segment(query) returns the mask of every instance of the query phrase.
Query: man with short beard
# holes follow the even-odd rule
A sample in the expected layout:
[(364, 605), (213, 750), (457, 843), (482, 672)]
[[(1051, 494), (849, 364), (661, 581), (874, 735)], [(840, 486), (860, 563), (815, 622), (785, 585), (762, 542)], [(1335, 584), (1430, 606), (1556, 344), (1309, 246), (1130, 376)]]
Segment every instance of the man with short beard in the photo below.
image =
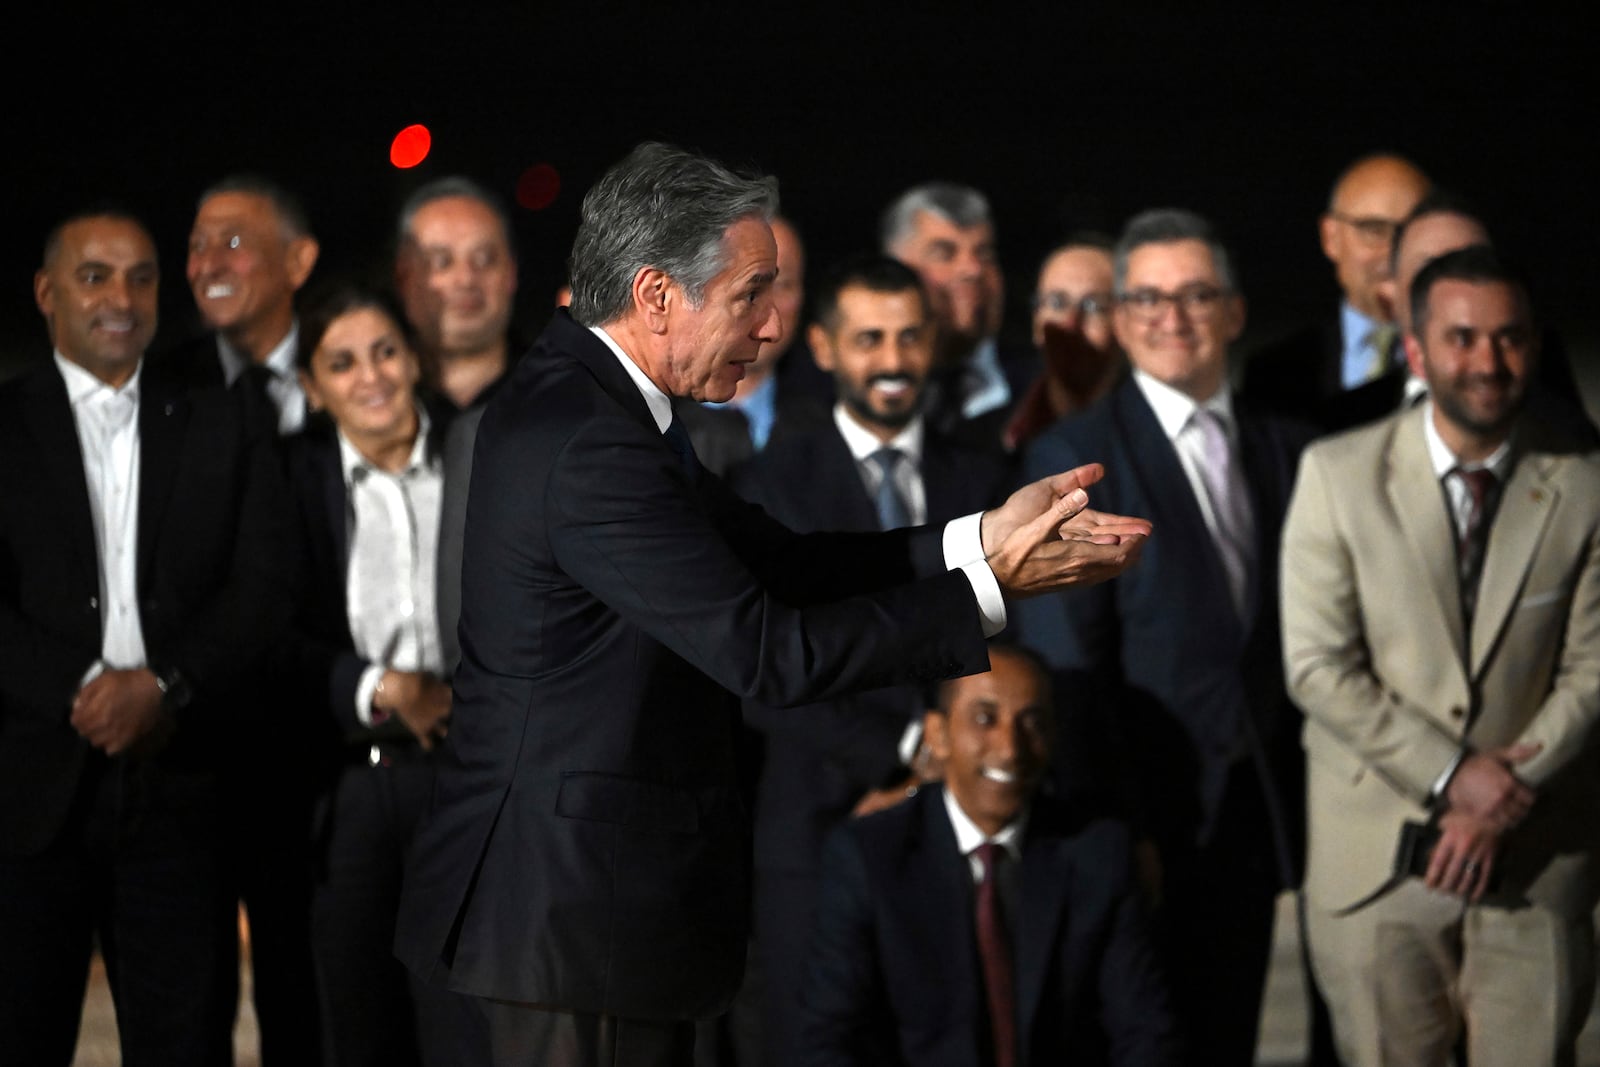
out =
[(1367, 427), (1307, 449), (1284, 528), (1282, 553), (1283, 645), (1291, 694), (1304, 711), (1308, 778), (1307, 926), (1315, 977), (1330, 1006), (1342, 1063), (1444, 1063), (1462, 1033), (1467, 1065), (1570, 1062), (1593, 996), (1596, 864), (1600, 857), (1600, 774), (1592, 742), (1600, 701), (1600, 464), (1562, 425), (1525, 406), (1539, 344), (1524, 283), (1491, 248), (1480, 245), (1438, 256), (1412, 282), (1407, 359), (1428, 387), (1425, 402)]
[[(920, 410), (931, 363), (934, 328), (923, 287), (912, 270), (890, 257), (870, 255), (847, 260), (827, 274), (816, 295), (817, 320), (809, 327), (808, 340), (819, 366), (832, 375), (838, 399), (828, 424), (785, 436), (734, 473), (734, 488), (795, 530), (871, 530), (943, 521), (1003, 500), (1007, 473), (996, 456), (961, 446), (929, 427)], [(755, 811), (756, 913), (754, 973), (760, 973), (765, 1063), (785, 1063), (797, 1046), (799, 981), (816, 889), (816, 872), (822, 836), (858, 808), (904, 795), (910, 773), (900, 752), (902, 739), (926, 703), (916, 686), (894, 686), (803, 709), (774, 709), (746, 702), (746, 719), (767, 740)]]

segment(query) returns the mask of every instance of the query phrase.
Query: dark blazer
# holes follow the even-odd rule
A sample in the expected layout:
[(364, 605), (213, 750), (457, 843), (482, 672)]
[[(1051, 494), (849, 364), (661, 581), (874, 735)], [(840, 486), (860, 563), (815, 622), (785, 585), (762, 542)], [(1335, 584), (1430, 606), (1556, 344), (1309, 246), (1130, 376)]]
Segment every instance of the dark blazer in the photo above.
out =
[(735, 497), (715, 476), (692, 477), (659, 432), (640, 393), (607, 346), (561, 311), (489, 405), (478, 429), (465, 532), (461, 634), (452, 723), (429, 820), (417, 838), (401, 905), (396, 951), (421, 976), (474, 995), (643, 1019), (706, 1018), (725, 1007), (739, 981), (746, 944), (749, 831), (736, 783), (737, 694), (780, 705), (819, 700), (853, 689), (980, 670), (987, 659), (973, 595), (964, 575), (944, 572), (938, 531), (799, 537)]
[[(147, 366), (141, 377), (139, 411), (141, 453), (137, 548), (139, 609), (149, 665), (157, 672), (178, 669), (193, 693), (168, 747), (144, 761), (153, 774), (212, 768), (218, 728), (233, 706), (229, 688), (255, 665), (289, 617), (290, 597), (281, 557), (285, 527), (282, 484), (267, 440), (240, 416), (237, 396), (217, 389), (188, 391)], [(0, 387), (0, 852), (22, 856), (46, 847), (60, 829), (92, 751), (67, 722), (71, 697), (101, 649), (98, 557), (82, 456), (63, 380), (53, 361), (46, 361)]]
[[(824, 704), (786, 709), (746, 702), (745, 720), (768, 737), (757, 796), (755, 839), (757, 867), (814, 872), (824, 834), (851, 810), (864, 791), (883, 785), (899, 766), (897, 746), (911, 716), (925, 709), (924, 695), (917, 687), (897, 686), (848, 695)], [(775, 441), (751, 462), (732, 471), (729, 480), (735, 491), (793, 530), (803, 532), (822, 530), (871, 531), (880, 523), (853, 458), (830, 415), (825, 425)], [(996, 455), (959, 446), (930, 429), (925, 435), (921, 469), (929, 524), (940, 525), (956, 517), (996, 506), (1007, 494), (1009, 471)]]
[[(1259, 349), (1245, 362), (1238, 397), (1253, 410), (1302, 420), (1329, 434), (1376, 421), (1400, 410), (1409, 373), (1401, 355), (1398, 364), (1381, 376), (1350, 390), (1342, 382), (1342, 336), (1338, 311), (1316, 324), (1299, 330)], [(1541, 355), (1529, 383), (1529, 407), (1538, 417), (1551, 421), (1592, 447), (1600, 443), (1600, 434), (1586, 411), (1563, 343), (1558, 335), (1547, 330), (1541, 338)]]
[[(974, 933), (974, 889), (967, 859), (960, 854), (940, 787), (928, 787), (900, 806), (841, 825), (826, 843), (821, 896), (804, 984), (801, 1062), (811, 1067), (910, 1065), (921, 1067), (977, 1067), (990, 1062), (987, 1009)], [(1131, 872), (1131, 836), (1120, 822), (1084, 818), (1042, 797), (1034, 801), (1023, 841), (1013, 931), (1019, 1067), (1071, 1064), (1155, 1065), (1180, 1063), (1174, 1016)]]
[[(1240, 622), (1232, 608), (1224, 570), (1176, 452), (1131, 376), (1096, 405), (1053, 426), (1033, 442), (1024, 458), (1025, 477), (1032, 478), (1094, 460), (1104, 464), (1107, 476), (1090, 491), (1095, 507), (1114, 513), (1146, 516), (1158, 532), (1145, 547), (1139, 564), (1117, 579), (1088, 589), (1020, 601), (1011, 611), (1024, 639), (1060, 671), (1087, 672), (1096, 700), (1064, 710), (1073, 715), (1090, 702), (1124, 743), (1119, 747), (1131, 766), (1106, 768), (1135, 787), (1134, 811), (1161, 842), (1192, 845), (1211, 836), (1241, 740), (1264, 781), (1275, 842), (1263, 842), (1263, 853), (1276, 853), (1278, 877), (1293, 885), (1302, 796), (1297, 714), (1286, 697), (1279, 637), (1277, 580), (1279, 535), (1300, 452), (1310, 429), (1238, 411), (1242, 463), (1252, 497), (1257, 539), (1250, 595), (1251, 617)], [(1079, 684), (1058, 691), (1085, 695)]]
[[(325, 415), (313, 415), (304, 430), (284, 441), (284, 461), (292, 497), (305, 586), (296, 614), (299, 669), (311, 687), (305, 695), (320, 704), (325, 701), (346, 738), (360, 738), (370, 730), (355, 716), (354, 697), (367, 662), (355, 653), (348, 620), (347, 585), (351, 523), (351, 512), (335, 426)], [(447, 587), (449, 574), (460, 574), (460, 533), (451, 539), (443, 535), (444, 499), (449, 497), (448, 465), (442, 468), (441, 528), (436, 557), (436, 588)], [(448, 613), (459, 601), (437, 597), (436, 614), (441, 633), (454, 632), (457, 617)], [(429, 448), (437, 455), (447, 433), (436, 421), (430, 432)]]

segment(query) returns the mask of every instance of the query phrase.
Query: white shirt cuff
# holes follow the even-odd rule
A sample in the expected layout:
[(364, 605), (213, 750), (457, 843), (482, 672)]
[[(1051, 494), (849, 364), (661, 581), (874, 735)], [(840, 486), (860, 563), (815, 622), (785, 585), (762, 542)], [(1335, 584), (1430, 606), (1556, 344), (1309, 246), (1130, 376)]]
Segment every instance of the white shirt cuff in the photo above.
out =
[(1446, 789), (1451, 779), (1465, 757), (1465, 751), (1459, 751), (1435, 781), (1429, 795), (1429, 803), (1436, 803), (1443, 798)]
[(386, 669), (380, 664), (371, 664), (362, 672), (355, 694), (355, 711), (358, 721), (367, 726), (373, 726), (372, 701), (375, 691)]
[(987, 639), (1003, 630), (1007, 620), (1005, 604), (998, 582), (984, 557), (981, 538), (981, 511), (949, 521), (945, 526), (942, 543), (946, 569), (961, 569), (968, 579), (977, 600), (983, 633)]
[(920, 718), (914, 718), (907, 725), (901, 737), (897, 747), (897, 753), (901, 764), (908, 767), (912, 766), (922, 742), (923, 726)]
[(91, 664), (82, 677), (79, 684), (79, 691), (108, 669), (107, 665), (103, 659), (97, 659)]

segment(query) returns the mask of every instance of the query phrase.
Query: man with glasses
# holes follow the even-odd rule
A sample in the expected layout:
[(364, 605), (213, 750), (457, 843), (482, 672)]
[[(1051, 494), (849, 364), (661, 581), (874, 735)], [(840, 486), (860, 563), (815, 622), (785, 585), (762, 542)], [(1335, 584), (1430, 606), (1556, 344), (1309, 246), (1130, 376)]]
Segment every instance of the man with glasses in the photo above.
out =
[(1007, 427), (1003, 441), (1009, 450), (1019, 449), (1060, 417), (1083, 409), (1110, 390), (1127, 364), (1111, 330), (1113, 275), (1111, 240), (1093, 234), (1071, 238), (1047, 255), (1039, 272), (1033, 299), (1032, 339), (1044, 362), (1041, 374), (1024, 394)]
[(1319, 224), (1322, 250), (1334, 266), (1342, 297), (1337, 315), (1261, 350), (1246, 366), (1242, 392), (1245, 398), (1270, 410), (1307, 418), (1330, 430), (1344, 428), (1364, 419), (1367, 408), (1352, 402), (1352, 394), (1404, 365), (1394, 309), (1384, 283), (1391, 277), (1391, 247), (1396, 229), (1431, 187), (1429, 180), (1412, 162), (1392, 154), (1374, 154), (1356, 161), (1337, 179)]
[[(1301, 791), (1297, 717), (1284, 692), (1277, 620), (1277, 544), (1298, 454), (1306, 435), (1290, 423), (1238, 413), (1228, 389), (1228, 347), (1244, 326), (1245, 308), (1226, 253), (1205, 220), (1187, 211), (1161, 209), (1130, 220), (1116, 248), (1114, 330), (1133, 372), (1097, 404), (1047, 430), (1025, 451), (1024, 471), (1037, 471), (1074, 456), (1106, 456), (1108, 507), (1149, 514), (1162, 533), (1137, 570), (1070, 598), (1050, 595), (1017, 605), (1021, 632), (1058, 673), (1056, 691), (1074, 696), (1057, 714), (1080, 738), (1103, 734), (1102, 773), (1120, 788), (1147, 842), (1145, 880), (1159, 897), (1158, 926), (1187, 1043), (1213, 1064), (1252, 1063), (1277, 892), (1295, 881)], [(1068, 778), (1071, 789), (1093, 784)]]

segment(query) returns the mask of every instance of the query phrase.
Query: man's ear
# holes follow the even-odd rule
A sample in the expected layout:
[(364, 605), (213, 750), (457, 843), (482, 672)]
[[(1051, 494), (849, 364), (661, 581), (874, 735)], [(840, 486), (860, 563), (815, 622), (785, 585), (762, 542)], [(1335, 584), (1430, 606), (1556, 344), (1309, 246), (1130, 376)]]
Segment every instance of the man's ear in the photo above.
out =
[(634, 308), (641, 321), (650, 332), (657, 334), (665, 334), (669, 309), (676, 297), (676, 288), (670, 276), (658, 268), (647, 266), (641, 268), (635, 275), (631, 290)]
[(930, 709), (923, 716), (923, 743), (936, 760), (942, 763), (950, 755), (950, 750), (947, 715)]
[(293, 238), (286, 250), (286, 264), (292, 290), (297, 290), (304, 285), (316, 263), (320, 252), (320, 247), (317, 241), (309, 235)]
[(1321, 247), (1324, 254), (1330, 261), (1337, 262), (1338, 257), (1340, 236), (1339, 231), (1339, 221), (1330, 215), (1325, 213), (1319, 218), (1319, 231)]
[(807, 341), (815, 362), (821, 371), (831, 372), (836, 368), (831, 336), (821, 323), (812, 323), (807, 329)]
[(1423, 352), (1420, 343), (1414, 334), (1408, 333), (1403, 336), (1404, 348), (1408, 366), (1412, 375), (1420, 380), (1425, 380)]

